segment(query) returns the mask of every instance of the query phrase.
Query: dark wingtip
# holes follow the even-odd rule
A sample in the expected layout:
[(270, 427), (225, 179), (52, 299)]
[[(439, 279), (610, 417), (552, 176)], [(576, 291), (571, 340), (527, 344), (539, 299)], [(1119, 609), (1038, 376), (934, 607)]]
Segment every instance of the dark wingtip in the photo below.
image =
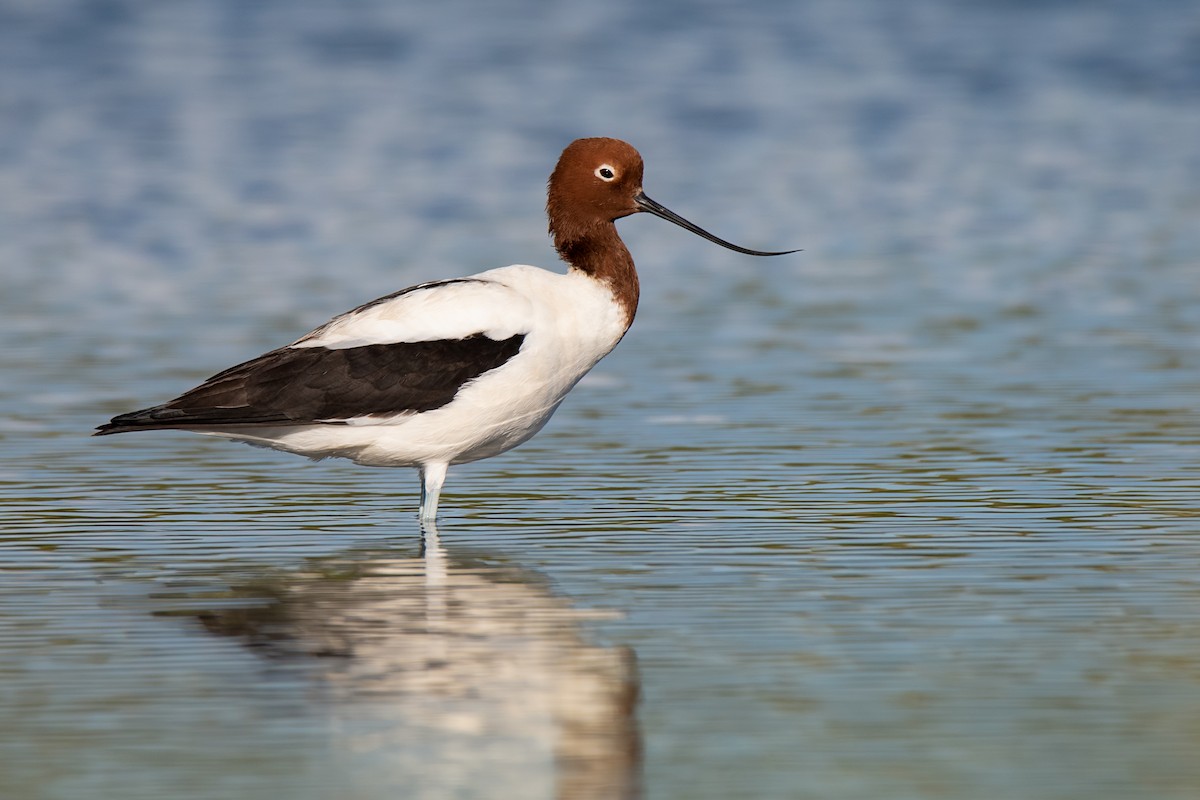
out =
[(104, 436), (137, 430), (142, 426), (118, 424), (114, 421), (99, 426), (92, 432), (91, 436)]
[(91, 435), (95, 436), (101, 436), (154, 428), (162, 426), (162, 422), (158, 417), (162, 407), (157, 406), (150, 408), (144, 409), (115, 416), (108, 422), (97, 427)]

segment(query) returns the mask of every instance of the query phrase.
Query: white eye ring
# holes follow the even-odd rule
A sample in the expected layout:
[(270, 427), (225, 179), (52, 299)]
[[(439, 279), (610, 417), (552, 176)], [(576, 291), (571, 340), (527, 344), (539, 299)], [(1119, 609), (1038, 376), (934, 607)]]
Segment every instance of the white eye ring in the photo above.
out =
[(611, 182), (616, 179), (617, 176), (616, 169), (606, 163), (599, 166), (594, 173), (598, 178), (607, 182)]

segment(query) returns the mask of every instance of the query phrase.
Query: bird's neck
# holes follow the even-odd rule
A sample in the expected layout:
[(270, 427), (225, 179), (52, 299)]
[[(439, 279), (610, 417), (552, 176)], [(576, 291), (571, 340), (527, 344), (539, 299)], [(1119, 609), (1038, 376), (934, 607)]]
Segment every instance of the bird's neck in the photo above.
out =
[(571, 238), (555, 236), (555, 247), (560, 256), (571, 268), (607, 285), (626, 316), (626, 328), (632, 323), (637, 308), (640, 291), (639, 278), (631, 255), (619, 236), (613, 223), (607, 222), (592, 229), (581, 235)]

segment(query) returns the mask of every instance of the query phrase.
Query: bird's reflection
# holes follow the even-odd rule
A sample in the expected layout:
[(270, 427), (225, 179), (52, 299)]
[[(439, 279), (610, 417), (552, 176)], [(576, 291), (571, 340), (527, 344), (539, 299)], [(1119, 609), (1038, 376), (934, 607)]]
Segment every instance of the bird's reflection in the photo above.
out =
[(240, 637), (270, 659), (303, 659), (312, 665), (333, 721), (339, 755), (359, 776), (384, 769), (399, 783), (418, 776), (426, 790), (408, 796), (555, 796), (561, 798), (630, 798), (640, 796), (640, 739), (636, 719), (638, 680), (634, 654), (627, 648), (599, 647), (584, 641), (579, 625), (588, 615), (551, 592), (543, 576), (493, 557), (448, 554), (434, 526), (425, 526), (419, 551), (390, 550), (352, 553), (235, 590), (249, 602), (200, 614), (209, 631)]

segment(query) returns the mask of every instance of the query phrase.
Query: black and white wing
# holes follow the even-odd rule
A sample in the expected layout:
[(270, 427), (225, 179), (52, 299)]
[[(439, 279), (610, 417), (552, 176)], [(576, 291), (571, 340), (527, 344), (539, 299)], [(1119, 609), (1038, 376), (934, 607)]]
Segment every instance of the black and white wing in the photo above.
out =
[(231, 426), (336, 423), (371, 415), (386, 416), (429, 411), (450, 404), (464, 386), (516, 357), (530, 329), (533, 314), (530, 302), (511, 288), (491, 280), (475, 278), (424, 284), (367, 304), (338, 317), (290, 345), (225, 370), (168, 403), (116, 417), (97, 429), (97, 435), (163, 428), (214, 429)]

